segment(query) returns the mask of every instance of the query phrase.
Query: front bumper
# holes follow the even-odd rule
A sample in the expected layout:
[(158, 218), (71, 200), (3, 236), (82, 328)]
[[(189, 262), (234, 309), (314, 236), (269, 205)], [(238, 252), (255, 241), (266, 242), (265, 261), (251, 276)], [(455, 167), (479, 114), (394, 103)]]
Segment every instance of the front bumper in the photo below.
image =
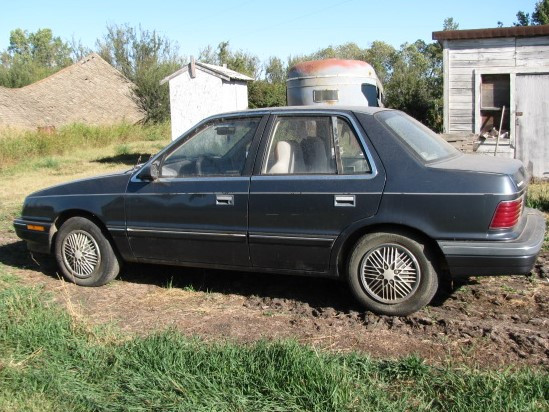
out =
[(51, 244), (50, 230), (52, 223), (40, 221), (21, 219), (15, 219), (13, 223), (17, 236), (23, 240), (26, 241), (28, 249), (33, 252), (48, 254), (51, 252), (50, 242)]
[(525, 212), (527, 221), (522, 232), (519, 237), (511, 241), (492, 241), (488, 242), (478, 241), (438, 241), (439, 246), (445, 256), (449, 271), (453, 277), (481, 275), (501, 275), (528, 274), (532, 269), (544, 241), (545, 231), (545, 219), (543, 214), (537, 210), (526, 208)]

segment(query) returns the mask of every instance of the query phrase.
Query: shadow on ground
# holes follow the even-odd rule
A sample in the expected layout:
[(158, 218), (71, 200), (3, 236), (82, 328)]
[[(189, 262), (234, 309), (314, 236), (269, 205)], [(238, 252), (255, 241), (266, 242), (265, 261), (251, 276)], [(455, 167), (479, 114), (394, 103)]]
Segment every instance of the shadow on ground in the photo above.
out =
[[(231, 271), (133, 263), (124, 265), (118, 279), (126, 282), (152, 285), (164, 288), (175, 288), (213, 293), (232, 294), (248, 297), (291, 300), (314, 307), (330, 307), (340, 312), (363, 311), (351, 294), (345, 283), (332, 279), (248, 272)], [(58, 279), (59, 274), (53, 257), (29, 253), (24, 242), (19, 241), (0, 246), (0, 263), (21, 269), (33, 270), (53, 279)], [(433, 306), (441, 306), (454, 290), (447, 285), (440, 290), (431, 304)], [(463, 282), (453, 288), (463, 286)]]
[(114, 163), (130, 165), (135, 165), (139, 163), (143, 163), (147, 161), (153, 155), (150, 153), (132, 153), (130, 154), (122, 154), (114, 156), (110, 156), (97, 159), (93, 162), (100, 163)]
[(17, 242), (5, 244), (0, 246), (0, 263), (12, 267), (25, 270), (33, 270), (40, 272), (49, 277), (58, 278), (57, 273), (57, 268), (54, 259), (48, 256), (33, 253), (29, 252), (24, 241), (17, 241)]

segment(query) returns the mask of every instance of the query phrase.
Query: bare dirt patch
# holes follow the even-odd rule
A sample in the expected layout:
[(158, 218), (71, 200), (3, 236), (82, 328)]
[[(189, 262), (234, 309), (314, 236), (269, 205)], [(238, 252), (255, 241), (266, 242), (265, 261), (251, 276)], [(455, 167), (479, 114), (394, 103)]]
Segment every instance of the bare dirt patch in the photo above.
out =
[(0, 234), (0, 262), (27, 284), (42, 286), (53, 294), (57, 301), (70, 306), (91, 322), (98, 324), (112, 323), (129, 333), (144, 334), (168, 328), (176, 328), (186, 335), (199, 337), (205, 340), (230, 340), (240, 342), (250, 342), (262, 339), (295, 339), (303, 343), (334, 351), (362, 351), (376, 357), (391, 358), (417, 354), (434, 363), (456, 362), (493, 367), (535, 365), (547, 368), (549, 363), (549, 252), (543, 252), (531, 276), (515, 276), (495, 278), (474, 278), (453, 286), (453, 290), (440, 293), (430, 306), (409, 317), (385, 317), (362, 311), (354, 301), (344, 284), (333, 280), (145, 265), (125, 265), (119, 279), (101, 288), (83, 288), (58, 279), (55, 264), (51, 258), (33, 258), (11, 230)]

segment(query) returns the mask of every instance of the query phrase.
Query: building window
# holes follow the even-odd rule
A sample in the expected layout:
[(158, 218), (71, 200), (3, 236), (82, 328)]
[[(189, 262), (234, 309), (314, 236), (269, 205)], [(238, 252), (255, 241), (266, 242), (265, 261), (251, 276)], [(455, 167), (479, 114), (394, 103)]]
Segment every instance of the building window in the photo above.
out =
[(481, 105), (480, 109), (481, 123), (480, 131), (481, 135), (487, 133), (495, 136), (498, 132), (505, 137), (509, 137), (510, 123), (510, 74), (483, 74), (481, 77)]

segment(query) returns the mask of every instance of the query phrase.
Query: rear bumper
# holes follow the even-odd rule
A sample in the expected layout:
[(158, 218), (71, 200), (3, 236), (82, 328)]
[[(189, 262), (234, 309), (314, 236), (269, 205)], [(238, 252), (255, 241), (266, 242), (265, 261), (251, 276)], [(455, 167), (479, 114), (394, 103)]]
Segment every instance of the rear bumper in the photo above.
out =
[(543, 244), (545, 233), (545, 219), (543, 214), (533, 209), (525, 209), (527, 220), (523, 230), (519, 237), (511, 241), (492, 241), (488, 242), (478, 241), (437, 241), (446, 259), (450, 273), (453, 277), (483, 275), (509, 275), (530, 273), (535, 263), (538, 254)]
[[(40, 221), (33, 221), (22, 219), (15, 219), (13, 223), (17, 236), (23, 240), (26, 241), (28, 249), (33, 252), (40, 253), (49, 254), (51, 250), (50, 245), (50, 233), (51, 223), (48, 223)], [(35, 230), (40, 227), (44, 230)], [(35, 227), (35, 229), (29, 229), (29, 227)]]

